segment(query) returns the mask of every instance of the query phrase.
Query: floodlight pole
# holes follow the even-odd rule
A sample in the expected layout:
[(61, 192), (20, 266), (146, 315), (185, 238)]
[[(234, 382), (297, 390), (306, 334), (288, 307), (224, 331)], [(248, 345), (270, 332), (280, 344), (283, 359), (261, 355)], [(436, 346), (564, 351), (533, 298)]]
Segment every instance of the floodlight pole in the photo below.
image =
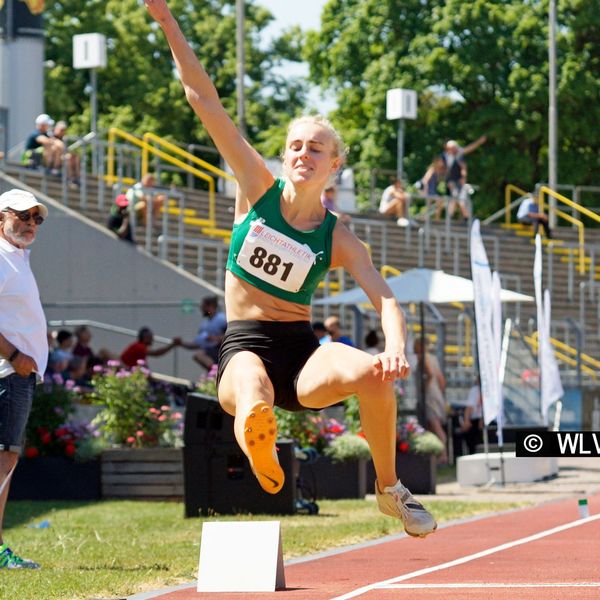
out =
[[(556, 93), (557, 79), (556, 56), (556, 0), (549, 0), (549, 102), (548, 119), (549, 123), (548, 142), (548, 180), (550, 189), (556, 192), (557, 180), (557, 104)], [(552, 195), (549, 196), (549, 226), (553, 229), (556, 225), (556, 198)]]
[[(97, 91), (98, 87), (97, 82), (97, 68), (90, 68), (90, 79), (91, 91), (90, 95), (91, 125), (91, 132), (97, 135), (97, 113), (98, 115), (97, 106)], [(92, 143), (92, 174), (98, 174), (98, 158), (97, 143)]]
[(236, 70), (237, 104), (238, 126), (244, 138), (246, 135), (245, 97), (244, 81), (245, 79), (245, 37), (244, 33), (245, 29), (244, 21), (245, 17), (245, 0), (236, 0), (236, 53), (237, 61)]
[(402, 181), (403, 177), (403, 170), (404, 148), (404, 136), (405, 120), (402, 118), (400, 118), (398, 124), (397, 154), (397, 179)]

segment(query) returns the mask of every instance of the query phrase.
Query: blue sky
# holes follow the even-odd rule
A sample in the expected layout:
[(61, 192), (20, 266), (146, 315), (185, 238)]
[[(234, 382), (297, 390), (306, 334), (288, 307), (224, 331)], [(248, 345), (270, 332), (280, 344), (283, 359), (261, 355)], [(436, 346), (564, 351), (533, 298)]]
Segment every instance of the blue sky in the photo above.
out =
[[(255, 0), (256, 4), (262, 5), (269, 9), (275, 18), (274, 22), (266, 31), (266, 36), (271, 36), (292, 25), (299, 25), (303, 29), (319, 29), (321, 10), (328, 0), (301, 0), (297, 2), (289, 2), (289, 0)], [(330, 97), (322, 99), (319, 88), (313, 88), (309, 94), (309, 102), (313, 105), (322, 113), (326, 113), (335, 107), (335, 101)], [(307, 75), (308, 67), (294, 67), (290, 70), (288, 66), (285, 71), (297, 75)]]
[(318, 29), (320, 24), (320, 15), (323, 7), (328, 0), (302, 0), (298, 2), (289, 2), (289, 0), (256, 0), (256, 4), (262, 5), (269, 9), (276, 19), (275, 27), (281, 28), (296, 24), (300, 25), (304, 29)]

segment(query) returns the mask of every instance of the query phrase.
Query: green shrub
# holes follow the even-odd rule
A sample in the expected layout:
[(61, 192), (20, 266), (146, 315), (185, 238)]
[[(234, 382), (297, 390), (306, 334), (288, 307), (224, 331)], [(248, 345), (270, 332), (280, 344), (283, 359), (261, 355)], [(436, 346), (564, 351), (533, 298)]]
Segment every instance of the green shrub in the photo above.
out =
[(324, 449), (324, 455), (330, 457), (335, 462), (339, 462), (362, 459), (367, 460), (371, 458), (371, 454), (368, 443), (365, 438), (359, 435), (351, 433), (346, 433), (332, 440), (329, 446)]

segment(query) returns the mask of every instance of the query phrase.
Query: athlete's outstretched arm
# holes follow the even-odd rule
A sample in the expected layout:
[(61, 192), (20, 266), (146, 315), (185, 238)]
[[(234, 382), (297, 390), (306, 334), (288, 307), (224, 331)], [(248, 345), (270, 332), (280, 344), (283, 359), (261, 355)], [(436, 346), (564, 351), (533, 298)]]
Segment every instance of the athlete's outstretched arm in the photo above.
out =
[(189, 103), (206, 128), (222, 156), (231, 167), (244, 194), (250, 199), (259, 197), (271, 185), (273, 180), (262, 158), (243, 137), (221, 104), (216, 88), (185, 38), (175, 18), (172, 14), (165, 0), (144, 0), (149, 13), (162, 29), (169, 45)]
[(382, 328), (385, 338), (385, 351), (374, 357), (374, 362), (377, 369), (381, 371), (382, 378), (386, 379), (399, 377), (404, 379), (409, 373), (409, 366), (405, 352), (407, 334), (404, 313), (386, 282), (374, 266), (364, 245), (351, 231), (340, 225), (334, 230), (334, 252), (332, 258), (332, 266), (342, 266), (348, 270), (370, 299), (375, 309), (380, 315)]

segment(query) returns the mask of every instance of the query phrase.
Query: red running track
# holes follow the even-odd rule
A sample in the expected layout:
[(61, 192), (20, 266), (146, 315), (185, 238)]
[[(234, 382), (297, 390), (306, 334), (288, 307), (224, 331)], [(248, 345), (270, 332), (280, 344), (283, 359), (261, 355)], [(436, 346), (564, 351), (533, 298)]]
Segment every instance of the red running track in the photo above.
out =
[[(600, 495), (588, 499), (591, 516), (586, 520), (579, 520), (576, 498), (469, 521), (442, 528), (424, 540), (404, 536), (389, 538), (383, 542), (287, 565), (285, 571), (287, 589), (275, 592), (283, 600), (323, 600), (359, 598), (363, 600), (398, 599), (491, 600), (600, 599)], [(274, 595), (265, 593), (198, 593), (194, 586), (150, 597), (162, 600), (194, 600), (208, 598), (252, 600)]]

